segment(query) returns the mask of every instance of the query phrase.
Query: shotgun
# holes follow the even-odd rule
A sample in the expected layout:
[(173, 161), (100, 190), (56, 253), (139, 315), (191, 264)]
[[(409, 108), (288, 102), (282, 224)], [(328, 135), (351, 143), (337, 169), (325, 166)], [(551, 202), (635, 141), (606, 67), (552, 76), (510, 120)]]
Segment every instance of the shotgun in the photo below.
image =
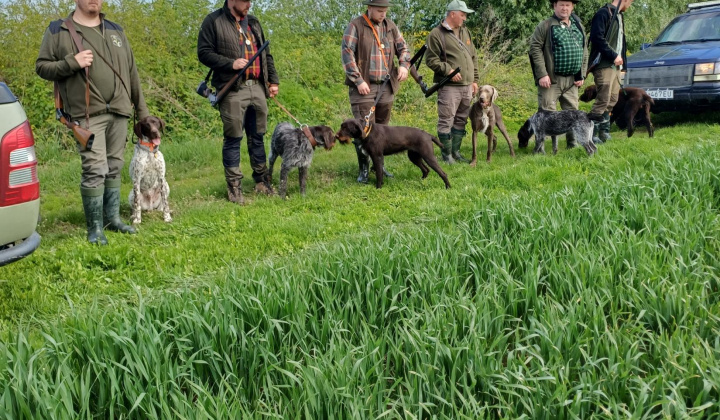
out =
[(89, 130), (81, 127), (77, 121), (73, 122), (68, 114), (63, 111), (63, 105), (59, 90), (57, 83), (55, 83), (54, 93), (55, 97), (56, 119), (72, 131), (73, 135), (78, 143), (81, 145), (84, 150), (91, 150), (94, 140), (94, 134)]
[(209, 94), (208, 97), (212, 106), (215, 107), (219, 104), (227, 93), (227, 92), (236, 82), (247, 70), (258, 57), (259, 57), (263, 50), (267, 48), (270, 42), (271, 41), (266, 41), (248, 61), (248, 62), (217, 94), (218, 95)]
[(454, 76), (460, 72), (460, 67), (458, 67), (451, 73), (441, 80), (441, 81), (429, 88), (428, 88), (426, 83), (422, 79), (423, 76), (419, 76), (418, 70), (422, 62), (422, 59), (427, 49), (427, 45), (423, 45), (419, 51), (414, 55), (410, 62), (409, 72), (412, 77), (419, 85), (426, 98), (432, 95), (450, 81)]

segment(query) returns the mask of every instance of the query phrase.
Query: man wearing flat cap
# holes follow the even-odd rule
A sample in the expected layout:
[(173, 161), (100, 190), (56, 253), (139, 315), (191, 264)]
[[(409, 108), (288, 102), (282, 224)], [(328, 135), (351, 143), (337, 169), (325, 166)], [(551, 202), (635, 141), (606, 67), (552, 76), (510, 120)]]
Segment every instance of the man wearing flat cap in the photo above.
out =
[[(553, 16), (541, 22), (536, 28), (531, 38), (529, 52), (530, 60), (535, 82), (538, 87), (538, 108), (549, 111), (555, 111), (558, 100), (562, 110), (578, 110), (579, 100), (578, 88), (583, 85), (586, 74), (588, 56), (587, 51), (587, 41), (582, 23), (577, 15), (573, 13), (574, 5), (580, 0), (551, 0), (551, 5), (554, 11)], [(574, 147), (574, 139), (566, 134), (568, 147)]]
[(479, 80), (476, 51), (468, 30), (464, 25), (468, 13), (473, 13), (473, 10), (468, 8), (464, 1), (454, 0), (448, 3), (446, 16), (442, 23), (433, 29), (428, 36), (427, 41), (426, 64), (434, 73), (434, 83), (438, 83), (460, 66), (460, 72), (453, 77), (450, 82), (438, 90), (438, 137), (442, 143), (442, 157), (445, 162), (451, 164), (456, 161), (469, 162), (459, 152), (462, 141), (466, 133), (465, 129), (470, 110), (472, 97), (477, 93)]
[[(407, 79), (411, 59), (408, 46), (396, 25), (386, 16), (391, 3), (387, 0), (366, 0), (362, 3), (368, 7), (366, 13), (352, 20), (345, 31), (342, 42), (342, 59), (346, 77), (345, 83), (349, 88), (349, 97), (352, 113), (355, 118), (363, 118), (368, 115), (386, 78), (390, 78), (382, 92), (372, 119), (379, 124), (389, 124), (394, 96), (399, 87), (399, 83)], [(355, 144), (359, 168), (358, 182), (368, 183), (369, 157)], [(394, 60), (396, 56), (398, 60), (398, 66)]]

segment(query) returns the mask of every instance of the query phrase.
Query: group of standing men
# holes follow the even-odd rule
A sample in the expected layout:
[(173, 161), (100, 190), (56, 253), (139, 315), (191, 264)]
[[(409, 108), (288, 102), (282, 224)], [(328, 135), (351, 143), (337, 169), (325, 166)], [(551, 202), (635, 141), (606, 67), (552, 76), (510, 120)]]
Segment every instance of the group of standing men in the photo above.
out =
[[(578, 16), (573, 13), (574, 7), (580, 0), (550, 0), (555, 14), (539, 24), (531, 37), (529, 55), (535, 81), (538, 88), (538, 108), (548, 111), (555, 111), (558, 100), (562, 110), (577, 110), (579, 106), (579, 95), (578, 88), (583, 85), (588, 71), (592, 72), (597, 89), (598, 94), (589, 117), (594, 121), (593, 143), (600, 144), (610, 139), (610, 112), (618, 100), (618, 94), (620, 87), (620, 74), (626, 60), (626, 46), (623, 14), (635, 0), (614, 0), (597, 11), (592, 19), (590, 34), (591, 49), (589, 59), (587, 49), (588, 45), (584, 28)], [(568, 147), (574, 147), (574, 140), (568, 132), (567, 139)]]
[[(105, 18), (101, 12), (102, 0), (75, 0), (76, 8), (67, 18), (51, 22), (45, 33), (35, 69), (42, 78), (56, 82), (56, 95), (62, 100), (64, 112), (78, 124), (82, 123), (96, 136), (92, 149), (79, 147), (82, 164), (81, 192), (89, 242), (107, 245), (104, 229), (134, 234), (136, 230), (119, 219), (120, 174), (123, 167), (127, 121), (134, 114), (141, 119), (149, 114), (143, 95), (132, 50), (121, 27)], [(249, 62), (265, 42), (265, 34), (257, 18), (249, 14), (251, 0), (225, 0), (224, 6), (204, 18), (199, 34), (197, 52), (200, 62), (213, 71), (211, 85), (221, 91), (238, 72), (249, 64), (247, 71), (230, 88), (218, 106), (223, 125), (224, 138), (222, 156), (229, 201), (244, 204), (241, 186), (240, 143), (245, 134), (256, 193), (272, 194), (264, 142), (267, 126), (267, 100), (279, 93), (279, 80), (269, 48), (262, 50), (257, 60)], [(389, 0), (363, 0), (368, 11), (348, 24), (342, 40), (342, 57), (352, 114), (358, 119), (368, 116), (373, 105), (378, 104), (371, 116), (376, 123), (389, 124), (394, 98), (400, 83), (407, 79), (411, 63), (410, 50), (399, 29), (387, 16)], [(438, 136), (442, 143), (442, 156), (445, 162), (468, 161), (459, 153), (473, 97), (478, 91), (479, 78), (475, 46), (464, 23), (471, 10), (462, 0), (453, 0), (446, 6), (446, 17), (428, 34), (426, 63), (434, 73), (434, 82), (438, 83), (459, 68), (458, 72), (438, 92)], [(555, 14), (539, 25), (532, 36), (530, 53), (533, 71), (539, 88), (538, 101), (541, 108), (555, 111), (555, 101), (560, 100), (562, 109), (578, 109), (578, 89), (586, 76), (587, 45), (582, 24), (572, 12), (576, 0), (551, 0)], [(599, 137), (609, 138), (609, 111), (617, 100), (618, 73), (625, 61), (625, 40), (622, 13), (634, 0), (615, 0), (595, 13), (591, 31), (592, 55), (598, 56), (592, 66), (599, 94), (592, 112), (605, 118), (599, 126)], [(368, 182), (369, 160), (356, 144), (359, 172), (357, 182)]]

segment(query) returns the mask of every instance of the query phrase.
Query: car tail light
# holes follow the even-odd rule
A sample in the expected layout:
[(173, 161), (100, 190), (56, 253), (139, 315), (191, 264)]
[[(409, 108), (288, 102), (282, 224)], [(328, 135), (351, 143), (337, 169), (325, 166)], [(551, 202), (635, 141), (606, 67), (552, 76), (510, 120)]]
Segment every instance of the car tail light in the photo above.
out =
[(37, 160), (34, 145), (34, 138), (29, 123), (26, 121), (3, 136), (0, 146), (0, 207), (10, 206), (39, 199), (39, 183), (37, 173)]

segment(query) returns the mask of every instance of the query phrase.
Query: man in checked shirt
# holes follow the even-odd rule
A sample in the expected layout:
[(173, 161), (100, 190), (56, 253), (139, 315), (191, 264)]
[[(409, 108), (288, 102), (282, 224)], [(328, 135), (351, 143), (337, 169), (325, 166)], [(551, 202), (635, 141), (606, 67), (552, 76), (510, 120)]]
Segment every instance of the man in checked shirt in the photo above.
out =
[[(396, 25), (386, 17), (388, 9), (391, 5), (388, 0), (366, 0), (362, 3), (368, 6), (366, 13), (351, 21), (344, 33), (342, 44), (342, 58), (346, 76), (345, 84), (349, 86), (349, 98), (354, 118), (363, 118), (368, 115), (377, 97), (380, 88), (387, 76), (390, 78), (376, 107), (373, 119), (377, 124), (389, 124), (394, 96), (399, 87), (399, 83), (407, 79), (411, 59), (408, 46)], [(369, 157), (363, 153), (358, 144), (355, 144), (359, 168), (358, 183), (368, 183)], [(394, 56), (398, 58), (399, 66), (395, 65)], [(385, 176), (392, 176), (386, 172)]]
[[(240, 169), (240, 144), (244, 133), (247, 134), (248, 149), (256, 193), (269, 195), (274, 193), (271, 185), (263, 139), (266, 132), (268, 111), (266, 98), (276, 96), (279, 91), (279, 80), (269, 48), (266, 48), (228, 92), (219, 104), (219, 109), (223, 124), (224, 138), (222, 156), (229, 201), (241, 205), (245, 203), (241, 187), (242, 173)], [(219, 91), (242, 69), (247, 65), (249, 60), (265, 42), (265, 35), (258, 19), (249, 13), (251, 0), (225, 0), (223, 7), (209, 14), (204, 20), (199, 33), (197, 51), (199, 61), (213, 70), (211, 84)]]

